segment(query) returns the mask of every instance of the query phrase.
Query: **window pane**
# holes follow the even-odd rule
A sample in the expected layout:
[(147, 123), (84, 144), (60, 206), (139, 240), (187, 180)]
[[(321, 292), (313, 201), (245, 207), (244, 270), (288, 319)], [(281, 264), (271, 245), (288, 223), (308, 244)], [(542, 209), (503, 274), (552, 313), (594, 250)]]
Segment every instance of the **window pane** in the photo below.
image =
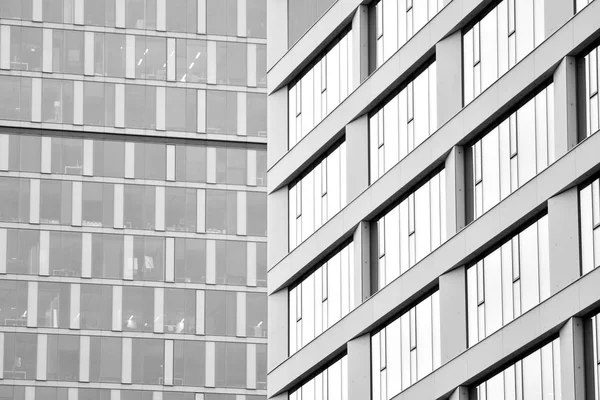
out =
[(215, 291), (205, 291), (206, 317), (206, 335), (217, 335), (236, 336), (237, 297), (235, 292)]
[(132, 339), (132, 383), (157, 384), (163, 379), (164, 348), (163, 340), (146, 339)]
[(37, 336), (34, 334), (7, 333), (4, 336), (4, 379), (22, 379), (31, 380), (36, 378), (37, 342)]
[(121, 382), (122, 354), (122, 339), (118, 337), (98, 337), (92, 336), (90, 339), (90, 382)]
[(190, 386), (204, 386), (205, 378), (205, 343), (196, 341), (174, 341), (174, 370), (173, 374), (175, 384)]
[(196, 292), (193, 290), (165, 289), (164, 294), (164, 333), (185, 333), (194, 334), (196, 323), (195, 319), (196, 311)]
[(175, 282), (205, 283), (206, 267), (206, 241), (199, 239), (193, 239), (175, 238)]
[(51, 328), (70, 328), (70, 296), (71, 284), (52, 283), (40, 282), (38, 286), (38, 311), (37, 326)]
[(2, 304), (0, 311), (0, 325), (7, 326), (26, 326), (27, 322), (27, 316), (28, 306), (27, 302), (28, 290), (28, 282), (10, 281), (0, 281), (0, 304)]
[(246, 388), (246, 345), (241, 343), (215, 343), (216, 351), (215, 359), (216, 363), (215, 372), (215, 382), (216, 386), (231, 388)]
[(39, 231), (31, 230), (19, 230), (9, 229), (7, 232), (7, 258), (6, 263), (7, 269), (7, 273), (20, 274), (30, 274), (37, 275), (39, 268), (40, 249), (39, 247), (40, 235)]
[(123, 286), (123, 330), (125, 331), (154, 332), (154, 288)]
[(80, 290), (80, 329), (109, 330), (112, 328), (112, 297), (113, 295), (112, 286), (104, 285), (92, 285), (82, 284)]

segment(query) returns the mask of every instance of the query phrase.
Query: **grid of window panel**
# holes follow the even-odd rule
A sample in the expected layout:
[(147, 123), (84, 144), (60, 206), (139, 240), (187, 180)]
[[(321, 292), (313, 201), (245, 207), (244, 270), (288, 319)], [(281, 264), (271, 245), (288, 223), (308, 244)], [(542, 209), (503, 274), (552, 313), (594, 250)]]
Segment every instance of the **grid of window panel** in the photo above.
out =
[(291, 251), (305, 240), (342, 209), (346, 206), (347, 201), (346, 150), (346, 145), (344, 141), (331, 152), (310, 171), (289, 189), (289, 250)]
[(429, 374), (440, 366), (440, 325), (439, 292), (435, 292), (415, 306), (377, 333), (372, 336), (371, 344), (372, 364), (372, 399), (377, 400), (388, 400)]
[(495, 399), (505, 400), (512, 399), (533, 399), (546, 398), (557, 399), (562, 397), (561, 386), (560, 344), (559, 339), (555, 340), (539, 349), (505, 369), (501, 372), (472, 389), (469, 397), (476, 400)]
[(473, 218), (478, 218), (546, 168), (555, 161), (554, 152), (554, 93), (552, 83), (470, 147), (470, 157), (472, 161), (472, 168)]
[(398, 205), (388, 212), (377, 221), (377, 241), (378, 247), (377, 278), (377, 290), (381, 289), (408, 270), (438, 247), (446, 240), (446, 186), (445, 171), (442, 170), (431, 178), (407, 197)]
[(375, 38), (371, 41), (375, 47), (375, 68), (379, 67), (387, 60), (443, 8), (443, 0), (381, 0), (376, 3), (371, 12), (375, 13)]
[(585, 69), (585, 104), (587, 120), (586, 133), (589, 136), (597, 131), (600, 127), (600, 105), (598, 89), (598, 85), (599, 71), (600, 71), (598, 54), (600, 53), (600, 46), (594, 49), (584, 57)]
[(539, 0), (502, 0), (469, 29), (464, 32), (463, 39), (464, 91), (464, 105), (468, 104), (526, 56), (541, 43), (545, 40), (544, 21), (544, 2)]
[(290, 400), (310, 400), (325, 399), (348, 400), (348, 373), (347, 356), (345, 356), (328, 367), (313, 378), (296, 389), (290, 392), (289, 397)]
[(329, 328), (355, 308), (358, 304), (355, 298), (354, 255), (354, 246), (351, 242), (334, 255), (326, 262), (297, 285), (289, 291), (289, 312), (290, 354), (293, 354)]
[(370, 117), (369, 127), (370, 141), (370, 180), (372, 184), (430, 136), (437, 128), (437, 99), (436, 76), (436, 65), (434, 61), (413, 80), (407, 83), (400, 93), (387, 102), (379, 111)]
[(581, 245), (582, 271), (585, 274), (600, 266), (600, 179), (596, 179), (590, 184), (581, 189), (579, 198), (580, 202)]
[(327, 51), (324, 55), (313, 64), (309, 70), (302, 75), (297, 82), (290, 86), (288, 97), (289, 116), (288, 123), (288, 146), (290, 150), (330, 113), (354, 90), (353, 83), (353, 74), (352, 31), (348, 31), (339, 38)]
[(467, 270), (468, 343), (471, 347), (539, 304), (550, 296), (549, 240), (548, 235), (548, 217), (544, 216), (521, 232), (510, 239), (499, 248), (476, 263)]

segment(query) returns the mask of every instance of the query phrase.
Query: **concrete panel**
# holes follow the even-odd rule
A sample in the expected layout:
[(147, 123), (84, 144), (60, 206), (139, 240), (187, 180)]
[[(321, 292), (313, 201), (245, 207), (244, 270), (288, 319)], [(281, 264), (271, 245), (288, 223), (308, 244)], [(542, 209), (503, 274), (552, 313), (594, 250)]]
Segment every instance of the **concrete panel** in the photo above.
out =
[(288, 311), (289, 293), (287, 288), (268, 297), (268, 335), (269, 339), (268, 350), (268, 372), (275, 368), (287, 358), (288, 354)]
[(466, 268), (462, 266), (439, 277), (440, 306), (441, 356), (442, 365), (467, 349), (467, 299)]
[(371, 294), (371, 264), (370, 259), (371, 235), (370, 222), (361, 222), (358, 226), (354, 234), (353, 241), (353, 249), (349, 250), (354, 252), (354, 272), (355, 276), (354, 299), (356, 299), (356, 305), (358, 305), (365, 301)]
[(462, 55), (462, 31), (457, 31), (442, 40), (436, 44), (437, 84), (437, 126), (440, 127), (461, 110), (463, 102), (462, 96), (463, 90)]
[(286, 86), (280, 90), (271, 94), (267, 98), (267, 105), (269, 111), (267, 115), (267, 132), (271, 132), (268, 136), (268, 168), (271, 168), (275, 163), (278, 160), (286, 154), (288, 147), (288, 91)]
[(585, 371), (584, 322), (581, 318), (572, 318), (560, 329), (560, 370), (562, 394), (562, 399), (582, 400), (586, 398)]
[(267, 55), (267, 69), (274, 65), (287, 51), (288, 31), (287, 15), (288, 5), (288, 1), (272, 0), (267, 0), (267, 46), (268, 50)]
[(347, 160), (352, 160), (347, 165), (347, 175), (349, 178), (347, 181), (347, 198), (349, 203), (360, 195), (363, 191), (367, 189), (369, 184), (369, 119), (368, 115), (364, 115), (346, 126), (346, 144)]
[(461, 146), (456, 146), (452, 148), (445, 162), (446, 190), (446, 237), (449, 238), (464, 228), (466, 224), (466, 204), (465, 159), (464, 148)]
[(268, 229), (267, 233), (269, 246), (268, 247), (268, 265), (272, 265), (283, 257), (288, 253), (289, 244), (288, 235), (288, 221), (289, 217), (288, 213), (289, 199), (287, 187), (269, 195), (267, 199), (268, 211)]
[(371, 398), (371, 364), (366, 360), (371, 360), (371, 335), (367, 334), (348, 342), (348, 400), (361, 400)]
[(574, 14), (574, 3), (569, 1), (559, 0), (544, 0), (544, 21), (545, 37), (549, 37), (551, 35), (569, 20)]
[(565, 57), (560, 63), (554, 74), (553, 80), (554, 92), (554, 124), (555, 140), (554, 155), (553, 159), (557, 159), (577, 145), (578, 141), (577, 98), (577, 65), (575, 57)]
[(353, 71), (354, 75), (352, 78), (354, 88), (358, 87), (368, 76), (369, 72), (369, 53), (368, 42), (369, 36), (368, 13), (368, 5), (360, 5), (356, 10), (352, 22), (352, 42), (353, 46), (352, 53)]

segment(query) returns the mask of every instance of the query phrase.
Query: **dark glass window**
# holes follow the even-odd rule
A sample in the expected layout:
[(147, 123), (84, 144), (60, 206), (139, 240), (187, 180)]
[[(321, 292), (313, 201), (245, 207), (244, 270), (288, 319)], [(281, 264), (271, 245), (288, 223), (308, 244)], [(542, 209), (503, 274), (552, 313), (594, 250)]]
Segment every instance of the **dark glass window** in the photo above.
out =
[(28, 179), (12, 178), (0, 177), (0, 204), (3, 204), (0, 208), (0, 220), (11, 222), (29, 222), (30, 216), (30, 180)]
[(246, 293), (246, 311), (247, 337), (266, 337), (268, 325), (267, 316), (267, 296), (262, 293)]
[(237, 304), (237, 296), (236, 292), (218, 291), (205, 291), (206, 321), (205, 331), (207, 335), (217, 335), (236, 336)]
[(124, 246), (124, 241), (123, 236), (119, 235), (99, 234), (92, 234), (92, 277), (97, 278), (113, 278), (118, 279), (122, 278), (123, 274)]
[(85, 0), (84, 7), (85, 13), (84, 17), (85, 25), (92, 25), (114, 27), (115, 25), (115, 9), (116, 3), (112, 0)]
[(0, 304), (2, 305), (0, 309), (0, 325), (7, 326), (27, 326), (27, 316), (28, 306), (27, 302), (28, 292), (28, 283), (19, 281), (4, 281), (0, 281)]
[(267, 137), (267, 98), (265, 94), (251, 93), (247, 93), (247, 115), (246, 113), (247, 132), (248, 136), (254, 136)]
[(155, 219), (155, 187), (151, 186), (131, 185), (125, 185), (124, 190), (124, 224), (125, 228), (142, 229), (146, 229), (150, 230), (154, 229)]
[(176, 145), (176, 181), (197, 182), (206, 182), (206, 171), (207, 167), (206, 152), (206, 146)]
[(82, 205), (82, 218), (83, 226), (102, 227), (113, 227), (114, 221), (114, 184), (83, 182)]
[(202, 40), (182, 39), (177, 39), (176, 44), (177, 48), (176, 52), (177, 56), (176, 61), (177, 80), (183, 82), (202, 83), (206, 83), (207, 77), (207, 46), (206, 41)]
[[(79, 381), (80, 344), (80, 337), (73, 335), (47, 335), (47, 379), (61, 381)], [(37, 392), (36, 397), (40, 394)]]
[(198, 283), (204, 283), (206, 279), (206, 242), (201, 239), (175, 238), (175, 282)]
[(228, 134), (234, 135), (237, 134), (237, 93), (233, 92), (207, 90), (207, 109), (206, 113), (207, 119), (207, 133)]
[(183, 131), (190, 132), (196, 132), (197, 120), (197, 90), (193, 89), (173, 88), (166, 88), (166, 126), (167, 130)]
[(71, 186), (71, 182), (65, 181), (43, 180), (41, 181), (40, 218), (40, 222), (50, 224), (58, 224), (71, 225), (72, 210), (71, 205), (72, 201)]
[(247, 192), (247, 235), (252, 236), (261, 236), (266, 237), (267, 233), (267, 198), (266, 193), (251, 192)]
[(40, 172), (41, 160), (41, 136), (23, 135), (9, 135), (9, 150), (8, 154), (9, 158), (9, 171), (34, 172)]
[(205, 382), (205, 343), (197, 341), (174, 341), (174, 371), (173, 373), (175, 385), (198, 386), (204, 386)]
[(49, 235), (49, 271), (51, 276), (81, 276), (82, 252), (82, 237), (81, 233), (75, 232), (68, 232), (52, 231)]
[(23, 230), (9, 229), (7, 232), (7, 259), (6, 261), (7, 273), (18, 274), (24, 275), (29, 274), (37, 275), (39, 270), (40, 247), (40, 232), (35, 230)]
[(266, 38), (266, 16), (267, 18), (266, 0), (247, 0), (247, 33), (248, 37)]
[(51, 167), (52, 173), (58, 174), (81, 175), (83, 166), (83, 140), (79, 138), (56, 137), (52, 137), (51, 144)]
[(159, 180), (165, 180), (166, 172), (166, 148), (165, 144), (157, 143), (151, 143), (135, 142), (135, 177), (140, 179)]
[(123, 330), (127, 331), (150, 332), (154, 332), (154, 288), (144, 287), (138, 287), (124, 286), (122, 295), (123, 297)]
[(245, 86), (247, 83), (247, 46), (245, 43), (225, 42), (216, 42), (217, 64), (217, 83), (240, 86)]
[(94, 39), (94, 72), (96, 75), (125, 78), (126, 52), (126, 35), (118, 34), (96, 32)]
[(179, 32), (197, 33), (197, 0), (169, 0), (168, 5), (166, 8), (166, 31)]
[(72, 124), (74, 115), (74, 102), (73, 81), (68, 81), (54, 80), (46, 78), (42, 80), (42, 121), (52, 123), (63, 123)]
[[(89, 372), (90, 382), (109, 382), (120, 383), (122, 378), (121, 374), (122, 364), (122, 339), (119, 337), (96, 337), (92, 336), (90, 339), (90, 370)], [(81, 396), (81, 388), (80, 390), (80, 398)]]
[(53, 72), (58, 73), (77, 74), (82, 75), (84, 71), (84, 31), (58, 30), (53, 30), (53, 38), (52, 42), (53, 50), (52, 54)]
[(232, 234), (237, 232), (237, 192), (214, 190), (206, 190), (206, 228), (207, 232), (212, 233)]
[(14, 70), (41, 71), (42, 55), (42, 29), (38, 28), (10, 26), (10, 54), (11, 58), (10, 63), (10, 69)]
[(160, 384), (163, 378), (164, 348), (163, 340), (147, 339), (134, 339), (132, 341), (132, 383), (137, 384)]
[(216, 363), (215, 370), (215, 382), (217, 387), (236, 388), (246, 388), (246, 345), (241, 343), (215, 343), (216, 348), (215, 351), (216, 355), (215, 359)]
[(206, 0), (207, 32), (209, 34), (224, 35), (237, 36), (237, 0)]
[(6, 18), (28, 20), (32, 20), (32, 0), (3, 0), (0, 4), (0, 15), (2, 18)]
[(111, 126), (115, 126), (115, 88), (114, 84), (99, 82), (84, 82), (83, 115), (83, 121), (85, 125)]
[(4, 379), (15, 379), (32, 380), (36, 379), (37, 353), (37, 334), (9, 333), (4, 333)]
[(257, 253), (256, 268), (257, 286), (262, 287), (267, 287), (267, 248), (266, 243), (257, 243)]
[(0, 119), (28, 121), (31, 121), (31, 105), (32, 87), (31, 78), (23, 78), (12, 76), (0, 76), (0, 85), (3, 89), (0, 93)]
[(109, 330), (112, 328), (112, 297), (113, 295), (112, 286), (106, 285), (94, 285), (82, 284), (80, 290), (80, 329)]
[(166, 229), (172, 231), (179, 231), (196, 232), (196, 214), (197, 210), (196, 193), (196, 189), (192, 189), (168, 187), (166, 189), (166, 210), (165, 215)]
[[(111, 400), (111, 390), (96, 389), (80, 388), (78, 390), (78, 400)], [(121, 399), (124, 399), (123, 395), (121, 395)], [(60, 400), (66, 400), (61, 398)]]
[(152, 129), (156, 129), (156, 88), (152, 86), (132, 85), (125, 85), (125, 126), (129, 128)]
[(125, 142), (119, 141), (112, 141), (96, 140), (94, 143), (94, 175), (98, 176), (122, 178), (124, 177), (125, 160)]
[(136, 78), (139, 78), (153, 80), (166, 80), (166, 38), (160, 38), (141, 36), (135, 36), (135, 46)]
[(64, 328), (68, 329), (70, 326), (70, 300), (71, 284), (48, 282), (39, 282), (38, 287), (38, 311), (37, 326), (49, 328)]
[(152, 30), (156, 28), (156, 0), (125, 0), (126, 27), (134, 29), (147, 29)]
[(336, 0), (288, 0), (288, 46), (290, 47), (302, 36), (307, 32), (312, 25), (321, 17)]
[(127, 268), (133, 268), (133, 280), (156, 281), (164, 281), (164, 261), (165, 259), (164, 238), (160, 237), (152, 237), (134, 236), (133, 260), (126, 265)]
[(185, 333), (194, 334), (196, 322), (196, 290), (167, 289), (167, 287), (164, 291), (164, 314), (163, 318), (164, 324), (164, 333)]
[[(267, 382), (267, 346), (258, 344), (256, 346), (256, 385), (257, 389), (265, 390)], [(252, 400), (248, 398), (247, 398), (247, 400)]]
[(227, 241), (216, 241), (216, 261), (217, 265), (216, 274), (217, 284), (238, 285), (246, 285), (246, 274), (247, 268), (246, 264), (247, 258), (247, 246), (246, 242)]

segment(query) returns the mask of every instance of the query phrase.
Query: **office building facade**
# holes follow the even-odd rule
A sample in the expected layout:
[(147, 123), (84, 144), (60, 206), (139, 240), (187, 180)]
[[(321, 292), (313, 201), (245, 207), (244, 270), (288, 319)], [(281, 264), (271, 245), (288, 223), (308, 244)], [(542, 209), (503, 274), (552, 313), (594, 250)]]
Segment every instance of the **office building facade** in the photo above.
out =
[(32, 400), (255, 400), (266, 399), (266, 4), (264, 0), (7, 0), (0, 3), (0, 318), (0, 399)]
[(268, 288), (269, 302), (268, 397), (276, 400), (505, 399), (599, 399), (600, 231), (600, 115), (598, 91), (600, 40), (600, 2), (581, 0), (373, 0), (268, 0), (268, 215)]

